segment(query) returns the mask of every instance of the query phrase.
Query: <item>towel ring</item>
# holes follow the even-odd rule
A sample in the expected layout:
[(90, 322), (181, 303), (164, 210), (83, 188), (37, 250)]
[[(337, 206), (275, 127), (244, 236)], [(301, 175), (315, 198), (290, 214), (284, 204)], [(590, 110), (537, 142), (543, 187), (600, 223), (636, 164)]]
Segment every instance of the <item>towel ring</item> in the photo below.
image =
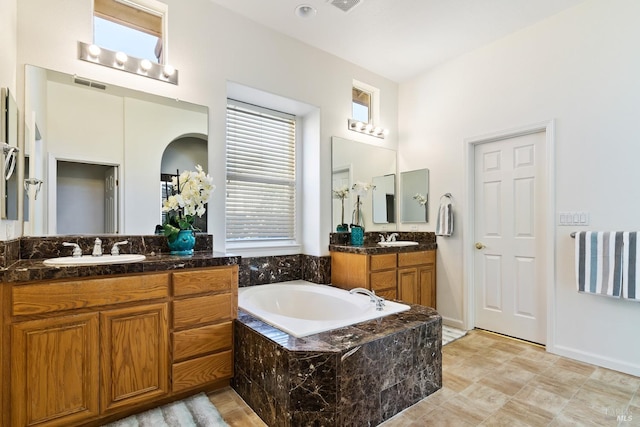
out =
[(5, 178), (8, 181), (11, 177), (14, 171), (16, 163), (17, 148), (11, 146), (5, 153), (5, 160), (4, 164)]

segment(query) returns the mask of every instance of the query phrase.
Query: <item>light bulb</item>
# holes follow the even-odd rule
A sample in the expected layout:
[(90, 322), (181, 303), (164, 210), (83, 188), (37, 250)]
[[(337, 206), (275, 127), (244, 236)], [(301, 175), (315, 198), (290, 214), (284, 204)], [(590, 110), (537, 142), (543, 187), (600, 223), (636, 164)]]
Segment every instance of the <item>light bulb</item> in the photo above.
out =
[(357, 123), (356, 121), (355, 128), (358, 130), (362, 130), (364, 126), (364, 124), (363, 123), (358, 121)]
[(384, 129), (383, 131), (383, 135), (388, 136), (389, 134), (389, 129)]
[(116, 61), (119, 65), (123, 65), (128, 60), (128, 56), (123, 52), (117, 52), (115, 56)]
[(169, 65), (165, 65), (163, 71), (164, 76), (168, 78), (169, 77), (170, 77), (175, 73), (175, 69), (173, 66)]
[(373, 131), (374, 134), (377, 135), (383, 134), (381, 133), (383, 132), (382, 128), (379, 127), (375, 127), (375, 129)]
[(373, 130), (373, 125), (369, 123), (365, 126), (365, 131), (367, 132), (371, 132), (372, 128)]
[(152, 66), (152, 65), (151, 61), (147, 59), (143, 59), (140, 63), (140, 68), (145, 72), (150, 70)]
[(93, 44), (88, 47), (88, 52), (90, 56), (96, 58), (100, 55), (101, 51), (100, 47), (94, 44)]

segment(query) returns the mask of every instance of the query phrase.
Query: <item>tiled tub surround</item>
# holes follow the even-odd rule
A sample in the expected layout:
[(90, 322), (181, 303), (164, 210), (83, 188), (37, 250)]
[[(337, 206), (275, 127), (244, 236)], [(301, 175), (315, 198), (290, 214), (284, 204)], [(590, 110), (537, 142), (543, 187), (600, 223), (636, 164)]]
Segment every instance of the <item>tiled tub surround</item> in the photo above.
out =
[(282, 426), (291, 427), (314, 425), (323, 426), (375, 426), (442, 387), (441, 317), (435, 310), (414, 304), (409, 311), (302, 338), (295, 338), (240, 310), (235, 326), (235, 370), (234, 387), (238, 393), (270, 427)]
[(322, 257), (299, 254), (295, 255), (270, 256), (258, 257), (242, 257), (239, 273), (239, 286), (243, 287), (256, 285), (269, 284), (295, 280), (303, 280), (318, 284), (329, 284), (331, 280), (331, 260), (330, 256), (322, 256)]

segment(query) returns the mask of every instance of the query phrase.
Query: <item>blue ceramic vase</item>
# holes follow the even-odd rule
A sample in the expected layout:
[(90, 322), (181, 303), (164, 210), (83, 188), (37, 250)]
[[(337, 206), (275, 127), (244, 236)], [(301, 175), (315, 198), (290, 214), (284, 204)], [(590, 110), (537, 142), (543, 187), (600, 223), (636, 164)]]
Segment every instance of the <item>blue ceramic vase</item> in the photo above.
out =
[(171, 254), (176, 255), (189, 255), (193, 254), (193, 249), (195, 245), (195, 234), (193, 230), (180, 230), (176, 239), (172, 242), (168, 242), (169, 249)]
[(364, 228), (360, 226), (355, 225), (351, 225), (351, 244), (354, 245), (359, 246), (363, 245), (364, 241)]

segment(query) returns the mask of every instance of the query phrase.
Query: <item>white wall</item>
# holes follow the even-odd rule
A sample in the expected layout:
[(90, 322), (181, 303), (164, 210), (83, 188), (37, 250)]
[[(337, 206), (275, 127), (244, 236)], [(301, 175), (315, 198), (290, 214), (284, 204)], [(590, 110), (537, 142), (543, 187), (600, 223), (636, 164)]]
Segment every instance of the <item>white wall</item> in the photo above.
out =
[(209, 168), (217, 188), (213, 195), (208, 214), (216, 250), (224, 250), (225, 118), (227, 81), (235, 82), (319, 107), (321, 112), (313, 121), (320, 124), (320, 134), (315, 138), (306, 138), (303, 153), (312, 159), (303, 159), (303, 186), (314, 189), (314, 194), (304, 193), (303, 210), (316, 217), (304, 225), (304, 253), (312, 255), (328, 254), (328, 239), (331, 228), (331, 202), (330, 139), (333, 135), (377, 144), (379, 140), (348, 131), (346, 122), (351, 113), (351, 87), (354, 79), (373, 85), (381, 90), (380, 124), (393, 132), (383, 143), (390, 148), (397, 148), (397, 85), (368, 71), (261, 26), (217, 6), (206, 0), (166, 0), (169, 7), (169, 34), (168, 61), (179, 70), (179, 85), (175, 86), (77, 60), (77, 41), (91, 42), (92, 37), (91, 14), (91, 0), (68, 0), (53, 2), (37, 0), (20, 0), (18, 4), (19, 40), (18, 50), (19, 86), (23, 83), (22, 65), (30, 64), (191, 102), (209, 107)]
[[(579, 210), (591, 212), (589, 230), (640, 230), (640, 200), (636, 183), (640, 181), (640, 151), (638, 122), (640, 102), (640, 56), (638, 52), (640, 4), (637, 0), (600, 1), (594, 0), (583, 4), (443, 65), (401, 86), (399, 92), (399, 122), (402, 132), (399, 138), (399, 171), (426, 167), (430, 169), (431, 201), (447, 191), (453, 193), (456, 216), (456, 232), (453, 238), (438, 238), (438, 309), (452, 323), (465, 321), (463, 253), (472, 249), (463, 247), (464, 222), (467, 218), (466, 195), (465, 139), (552, 119), (556, 119), (556, 161), (555, 202), (557, 211)], [(577, 293), (575, 288), (573, 242), (569, 235), (578, 228), (556, 226), (555, 231), (555, 261), (554, 306), (547, 309), (555, 315), (555, 326), (548, 340), (550, 350), (567, 356), (640, 375), (640, 343), (635, 330), (640, 322), (640, 304)], [(436, 218), (436, 202), (430, 205), (430, 218)], [(424, 229), (434, 230), (436, 222), (430, 221)]]

